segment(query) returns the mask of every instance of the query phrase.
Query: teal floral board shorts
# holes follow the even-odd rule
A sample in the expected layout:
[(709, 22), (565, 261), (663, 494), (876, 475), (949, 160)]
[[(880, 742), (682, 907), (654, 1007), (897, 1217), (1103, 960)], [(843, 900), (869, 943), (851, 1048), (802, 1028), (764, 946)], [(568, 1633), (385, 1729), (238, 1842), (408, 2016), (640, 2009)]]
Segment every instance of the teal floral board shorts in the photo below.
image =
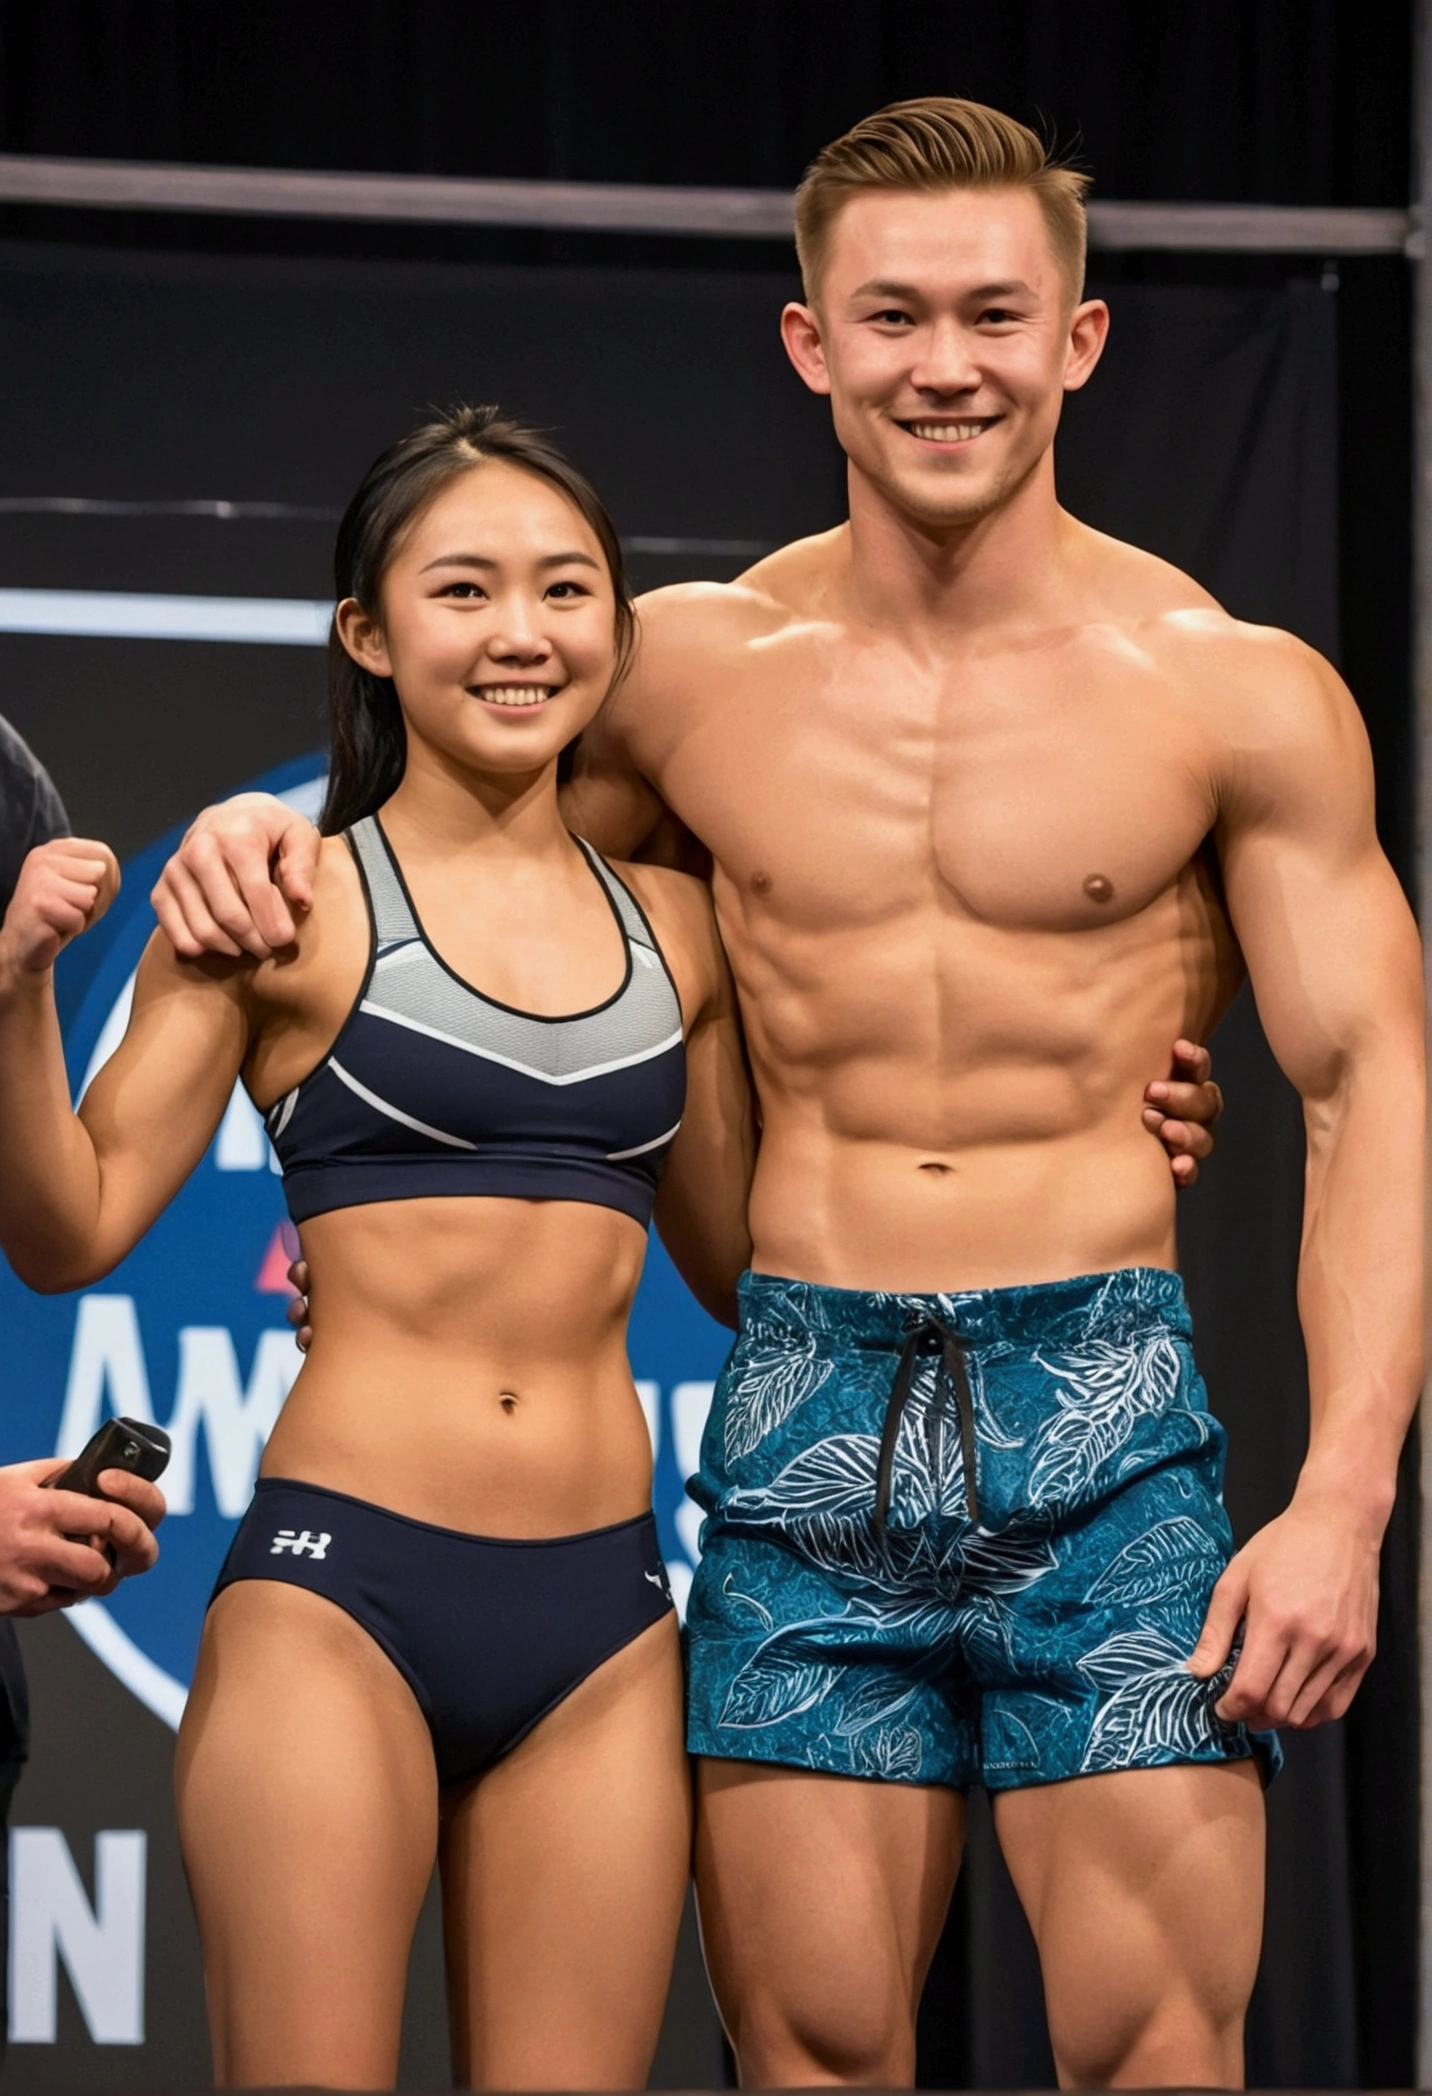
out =
[(1220, 1494), (1225, 1444), (1191, 1355), (1189, 1316), (1178, 1276), (1159, 1269), (1131, 1269), (1038, 1286), (932, 1295), (856, 1292), (750, 1273), (741, 1282), (741, 1331), (715, 1393), (692, 1495), (708, 1514), (688, 1609), (690, 1752), (910, 1783), (1010, 1788), (1129, 1768), (1259, 1758), (1266, 1779), (1282, 1759), (1275, 1737), (1220, 1720), (1214, 1712), (1232, 1669), (1201, 1683), (1185, 1667), (1233, 1541)]

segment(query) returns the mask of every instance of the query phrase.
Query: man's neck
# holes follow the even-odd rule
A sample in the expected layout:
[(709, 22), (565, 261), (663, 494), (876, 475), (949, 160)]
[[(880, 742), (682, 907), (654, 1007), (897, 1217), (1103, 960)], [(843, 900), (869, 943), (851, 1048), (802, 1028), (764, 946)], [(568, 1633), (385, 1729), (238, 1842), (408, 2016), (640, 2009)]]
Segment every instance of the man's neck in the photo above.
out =
[(888, 494), (851, 467), (848, 588), (850, 601), (863, 624), (895, 632), (918, 648), (924, 642), (936, 650), (995, 627), (1036, 624), (1064, 614), (1069, 559), (1080, 527), (1057, 506), (1051, 458), (1047, 454), (1026, 481), (998, 508), (966, 524), (933, 526), (898, 508)]

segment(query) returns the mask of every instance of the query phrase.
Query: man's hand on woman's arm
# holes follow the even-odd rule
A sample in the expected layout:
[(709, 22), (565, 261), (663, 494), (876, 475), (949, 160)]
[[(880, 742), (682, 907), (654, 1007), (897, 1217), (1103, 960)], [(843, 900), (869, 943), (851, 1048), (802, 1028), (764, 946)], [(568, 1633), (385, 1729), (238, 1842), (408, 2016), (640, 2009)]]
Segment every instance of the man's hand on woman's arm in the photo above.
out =
[(150, 896), (161, 927), (180, 956), (193, 960), (206, 953), (266, 959), (294, 942), (297, 923), (311, 907), (321, 837), (312, 823), (274, 796), (249, 792), (202, 811), (163, 870)]

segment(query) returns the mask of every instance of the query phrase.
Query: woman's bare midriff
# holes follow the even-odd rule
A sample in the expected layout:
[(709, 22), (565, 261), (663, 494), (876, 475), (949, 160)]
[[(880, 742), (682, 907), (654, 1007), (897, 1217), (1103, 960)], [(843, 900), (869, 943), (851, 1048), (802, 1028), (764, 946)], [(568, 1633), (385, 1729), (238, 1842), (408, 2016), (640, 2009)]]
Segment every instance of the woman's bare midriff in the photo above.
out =
[(622, 1213), (593, 1204), (466, 1197), (410, 1200), (334, 1211), (305, 1223), (300, 1236), (310, 1271), (313, 1345), (266, 1448), (261, 1473), (329, 1486), (422, 1520), (477, 1534), (535, 1537), (576, 1533), (640, 1515), (650, 1502), (651, 1446), (625, 1352), (627, 1319), (645, 1255), (645, 1231)]

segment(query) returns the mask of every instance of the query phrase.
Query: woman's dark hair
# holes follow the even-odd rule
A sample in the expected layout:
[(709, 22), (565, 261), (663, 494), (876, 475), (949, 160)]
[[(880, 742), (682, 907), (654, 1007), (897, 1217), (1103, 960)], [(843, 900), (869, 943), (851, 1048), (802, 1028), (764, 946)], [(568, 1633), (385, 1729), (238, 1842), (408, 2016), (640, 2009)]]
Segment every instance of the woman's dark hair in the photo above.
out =
[[(617, 530), (592, 486), (542, 435), (505, 417), (496, 406), (459, 407), (413, 431), (374, 460), (343, 515), (335, 543), (334, 568), (337, 599), (354, 598), (371, 614), (377, 611), (382, 578), (399, 538), (414, 517), (448, 482), (487, 460), (507, 461), (548, 481), (578, 509), (601, 545), (615, 594), (616, 684), (628, 663), (634, 635), (634, 618)], [(406, 766), (406, 732), (394, 685), (357, 664), (342, 645), (335, 622), (329, 637), (330, 768), (319, 828), (334, 835), (382, 806), (397, 788)]]

